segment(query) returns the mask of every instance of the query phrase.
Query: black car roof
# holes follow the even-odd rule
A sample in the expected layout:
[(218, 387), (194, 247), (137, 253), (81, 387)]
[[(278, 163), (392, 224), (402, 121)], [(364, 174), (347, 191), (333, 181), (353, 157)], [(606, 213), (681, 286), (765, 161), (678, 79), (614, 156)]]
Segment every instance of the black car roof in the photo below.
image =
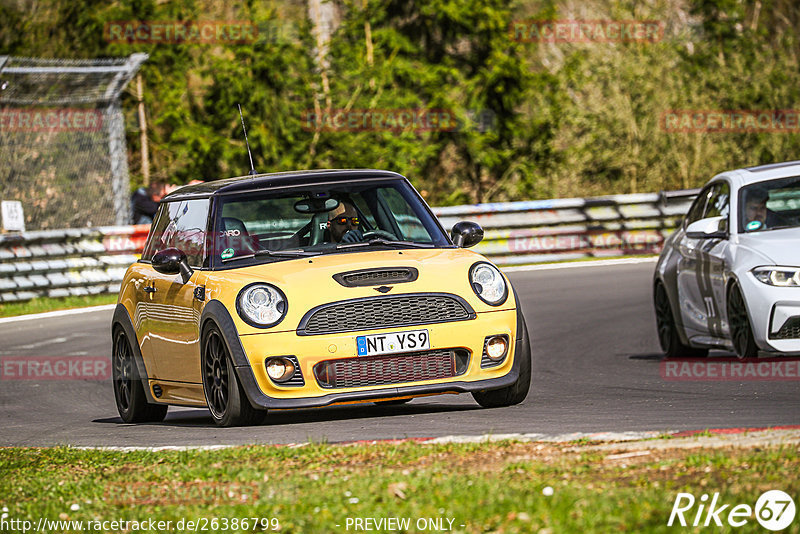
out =
[(347, 180), (357, 180), (395, 178), (404, 178), (399, 174), (391, 171), (368, 169), (342, 169), (340, 170), (309, 170), (269, 173), (223, 179), (182, 187), (166, 196), (162, 201), (168, 201), (196, 197), (206, 197), (226, 193), (251, 191), (299, 185), (314, 185)]

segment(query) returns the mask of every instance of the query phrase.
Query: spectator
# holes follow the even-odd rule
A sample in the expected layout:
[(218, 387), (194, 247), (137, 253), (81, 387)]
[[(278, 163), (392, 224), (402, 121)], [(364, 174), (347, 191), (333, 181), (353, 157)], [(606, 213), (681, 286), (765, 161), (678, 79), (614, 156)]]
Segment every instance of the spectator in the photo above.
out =
[(159, 202), (167, 192), (167, 187), (162, 181), (152, 181), (148, 188), (142, 187), (138, 188), (132, 195), (131, 202), (132, 220), (133, 224), (151, 224), (158, 209)]

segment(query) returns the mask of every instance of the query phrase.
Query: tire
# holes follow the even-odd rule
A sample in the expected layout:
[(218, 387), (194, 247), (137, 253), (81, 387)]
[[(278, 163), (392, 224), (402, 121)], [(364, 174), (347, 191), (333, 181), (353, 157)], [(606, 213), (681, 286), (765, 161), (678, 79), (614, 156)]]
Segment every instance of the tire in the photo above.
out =
[(405, 399), (397, 399), (382, 401), (376, 401), (375, 404), (379, 406), (392, 406), (405, 404), (411, 401), (413, 398), (409, 398)]
[(266, 411), (254, 408), (250, 403), (239, 381), (222, 335), (216, 325), (210, 325), (206, 330), (203, 340), (202, 361), (202, 374), (204, 394), (208, 408), (215, 423), (220, 427), (243, 426), (248, 426), (260, 423), (266, 415)]
[(123, 421), (127, 423), (160, 422), (164, 420), (168, 410), (168, 405), (152, 404), (148, 403), (142, 382), (134, 357), (133, 347), (125, 332), (120, 326), (113, 330), (112, 367), (112, 382), (117, 409)]
[(736, 354), (739, 359), (745, 359), (756, 358), (758, 355), (758, 348), (755, 341), (747, 310), (745, 301), (738, 284), (734, 283), (729, 287), (727, 302), (727, 308), (728, 318), (731, 340)]
[(680, 338), (677, 327), (667, 293), (663, 283), (657, 281), (654, 291), (654, 301), (658, 334), (659, 341), (661, 348), (667, 359), (672, 359), (682, 357), (690, 357), (700, 358), (708, 356), (708, 349), (694, 348), (683, 343)]
[[(520, 310), (521, 326), (524, 331), (525, 336), (522, 350), (516, 351), (514, 357), (520, 359), (520, 364), (519, 375), (516, 381), (509, 386), (500, 389), (479, 391), (472, 392), (473, 399), (481, 406), (485, 408), (504, 407), (518, 404), (525, 400), (529, 391), (531, 382), (531, 357), (526, 324)], [(521, 332), (517, 332), (518, 337)]]

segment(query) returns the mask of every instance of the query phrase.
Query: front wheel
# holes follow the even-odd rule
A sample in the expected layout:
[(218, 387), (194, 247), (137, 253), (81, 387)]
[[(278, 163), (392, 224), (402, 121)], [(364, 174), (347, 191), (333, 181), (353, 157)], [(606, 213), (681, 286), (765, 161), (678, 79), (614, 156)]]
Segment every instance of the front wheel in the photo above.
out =
[(525, 400), (530, 388), (531, 378), (531, 356), (526, 323), (523, 316), (521, 319), (521, 327), (524, 332), (517, 332), (517, 336), (525, 334), (525, 341), (522, 345), (522, 350), (515, 351), (514, 357), (520, 359), (519, 364), (519, 375), (517, 379), (514, 383), (507, 387), (493, 390), (472, 392), (472, 396), (478, 404), (485, 408), (500, 407), (504, 407), (518, 404)]
[(262, 421), (267, 411), (257, 409), (252, 406), (239, 382), (222, 335), (216, 326), (212, 325), (207, 330), (204, 337), (202, 360), (203, 386), (206, 403), (214, 421), (217, 425), (222, 427), (254, 425)]
[(127, 423), (156, 422), (163, 421), (168, 411), (168, 405), (152, 404), (148, 403), (145, 391), (134, 359), (132, 346), (128, 337), (120, 326), (114, 330), (113, 340), (112, 365), (112, 377), (114, 394), (117, 408), (122, 420)]
[(708, 354), (708, 349), (693, 348), (683, 343), (680, 338), (674, 318), (668, 296), (665, 288), (663, 284), (659, 282), (655, 285), (654, 300), (659, 342), (667, 360), (680, 357), (706, 357)]
[(735, 283), (731, 285), (728, 293), (727, 306), (728, 317), (731, 339), (736, 354), (739, 359), (757, 358), (758, 350), (750, 323), (744, 298), (738, 285)]

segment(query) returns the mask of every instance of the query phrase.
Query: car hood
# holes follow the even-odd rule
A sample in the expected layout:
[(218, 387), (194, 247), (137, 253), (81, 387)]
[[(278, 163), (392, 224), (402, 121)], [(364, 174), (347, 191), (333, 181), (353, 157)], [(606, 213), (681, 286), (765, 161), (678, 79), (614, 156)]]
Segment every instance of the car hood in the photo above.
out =
[[(477, 313), (516, 308), (512, 291), (506, 303), (498, 307), (490, 307), (476, 296), (469, 282), (469, 269), (476, 261), (487, 261), (483, 256), (465, 249), (405, 249), (399, 250), (358, 252), (307, 257), (235, 269), (209, 272), (206, 284), (208, 300), (219, 299), (230, 311), (240, 333), (265, 333), (264, 329), (257, 329), (243, 322), (235, 311), (235, 300), (242, 287), (254, 282), (265, 282), (275, 285), (286, 295), (289, 310), (277, 331), (293, 330), (308, 311), (322, 304), (357, 298), (400, 295), (407, 293), (450, 293), (462, 297)], [(418, 270), (418, 278), (412, 282), (380, 284), (362, 287), (345, 287), (334, 279), (334, 275), (365, 269), (395, 268), (410, 267)], [(382, 285), (391, 289), (384, 293), (377, 291)]]
[(747, 248), (767, 258), (776, 265), (800, 266), (800, 232), (800, 228), (789, 228), (785, 229), (774, 230), (748, 234), (740, 234), (738, 239), (739, 245)]

